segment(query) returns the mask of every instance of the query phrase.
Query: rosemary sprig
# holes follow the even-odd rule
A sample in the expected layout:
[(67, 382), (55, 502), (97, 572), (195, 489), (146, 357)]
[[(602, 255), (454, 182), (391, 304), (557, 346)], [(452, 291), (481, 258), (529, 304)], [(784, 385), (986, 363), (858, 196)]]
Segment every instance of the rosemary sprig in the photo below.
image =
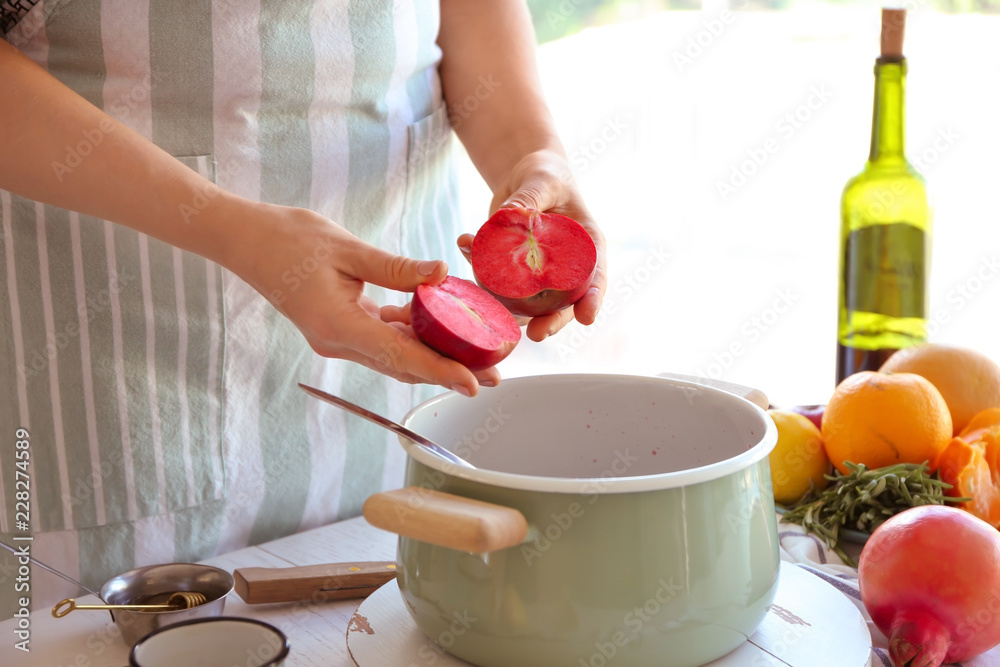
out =
[(851, 470), (847, 476), (835, 470), (833, 475), (824, 475), (831, 483), (822, 491), (811, 487), (808, 493), (784, 514), (782, 521), (801, 525), (807, 531), (820, 537), (846, 563), (857, 568), (857, 563), (844, 552), (840, 545), (841, 529), (851, 529), (870, 533), (892, 516), (912, 507), (923, 505), (968, 502), (970, 498), (953, 498), (943, 493), (952, 486), (927, 473), (927, 461), (919, 465), (906, 463), (869, 470), (864, 464), (844, 463)]

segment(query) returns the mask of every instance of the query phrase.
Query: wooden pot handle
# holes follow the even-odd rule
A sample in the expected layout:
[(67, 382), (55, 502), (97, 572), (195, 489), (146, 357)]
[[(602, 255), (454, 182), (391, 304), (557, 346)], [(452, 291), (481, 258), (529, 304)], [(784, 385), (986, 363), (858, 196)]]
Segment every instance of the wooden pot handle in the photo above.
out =
[(730, 393), (748, 400), (764, 410), (768, 410), (770, 406), (769, 401), (763, 391), (734, 383), (696, 376), (672, 373), (660, 373), (656, 377), (685, 381), (718, 389)]
[(363, 515), (371, 525), (406, 537), (436, 545), (471, 553), (486, 553), (519, 545), (528, 538), (528, 522), (519, 510), (421, 487), (406, 487), (369, 496), (363, 507)]
[(307, 601), (325, 601), (366, 597), (382, 585), (396, 577), (396, 563), (388, 561), (326, 564), (280, 568), (260, 567), (239, 568), (233, 571), (236, 592), (248, 604)]

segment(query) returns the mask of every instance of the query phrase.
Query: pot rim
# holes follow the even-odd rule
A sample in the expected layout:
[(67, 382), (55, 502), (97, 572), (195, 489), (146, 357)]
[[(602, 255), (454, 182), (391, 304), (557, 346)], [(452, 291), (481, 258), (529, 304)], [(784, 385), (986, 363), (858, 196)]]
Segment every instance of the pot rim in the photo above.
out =
[[(586, 495), (643, 492), (683, 487), (715, 480), (746, 469), (767, 458), (777, 443), (777, 428), (767, 412), (749, 400), (714, 387), (689, 381), (662, 377), (619, 374), (583, 373), (579, 374), (552, 374), (509, 378), (505, 384), (550, 378), (559, 379), (571, 378), (575, 381), (585, 382), (592, 379), (611, 380), (619, 379), (634, 382), (662, 383), (695, 388), (724, 396), (728, 400), (757, 414), (765, 426), (757, 443), (738, 455), (706, 465), (673, 472), (621, 477), (571, 478), (510, 473), (481, 468), (470, 469), (453, 464), (402, 436), (398, 437), (408, 456), (431, 468), (456, 477), (484, 484), (519, 490)], [(425, 411), (455, 395), (455, 391), (447, 391), (412, 408), (401, 420), (402, 425), (409, 427), (418, 410)]]

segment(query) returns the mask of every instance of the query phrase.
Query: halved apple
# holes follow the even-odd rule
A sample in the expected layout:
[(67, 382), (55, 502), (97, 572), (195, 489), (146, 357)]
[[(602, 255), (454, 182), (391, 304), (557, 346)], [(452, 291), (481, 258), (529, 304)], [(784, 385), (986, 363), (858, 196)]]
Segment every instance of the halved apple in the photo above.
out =
[(471, 258), (474, 275), (479, 284), (515, 315), (534, 317), (553, 313), (573, 304), (587, 292), (596, 269), (597, 251), (591, 235), (576, 221), (566, 216), (522, 208), (502, 208), (487, 220), (476, 234), (472, 245)]
[(508, 356), (520, 340), (521, 330), (513, 315), (491, 295), (472, 282), (449, 275), (443, 282), (437, 285), (421, 285), (416, 288), (410, 311), (411, 324), (418, 338), (425, 344), (441, 354), (457, 361), (474, 371), (495, 365)]

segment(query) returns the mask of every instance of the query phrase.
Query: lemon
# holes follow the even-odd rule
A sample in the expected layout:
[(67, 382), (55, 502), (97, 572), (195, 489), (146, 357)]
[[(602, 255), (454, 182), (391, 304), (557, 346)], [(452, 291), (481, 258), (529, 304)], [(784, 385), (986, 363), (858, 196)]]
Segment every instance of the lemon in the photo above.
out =
[(767, 411), (775, 423), (778, 433), (778, 440), (776, 446), (769, 456), (769, 460), (775, 501), (787, 505), (795, 503), (809, 490), (810, 482), (818, 489), (825, 488), (828, 482), (823, 475), (830, 473), (831, 463), (825, 451), (820, 430), (805, 416), (789, 410), (774, 409)]

